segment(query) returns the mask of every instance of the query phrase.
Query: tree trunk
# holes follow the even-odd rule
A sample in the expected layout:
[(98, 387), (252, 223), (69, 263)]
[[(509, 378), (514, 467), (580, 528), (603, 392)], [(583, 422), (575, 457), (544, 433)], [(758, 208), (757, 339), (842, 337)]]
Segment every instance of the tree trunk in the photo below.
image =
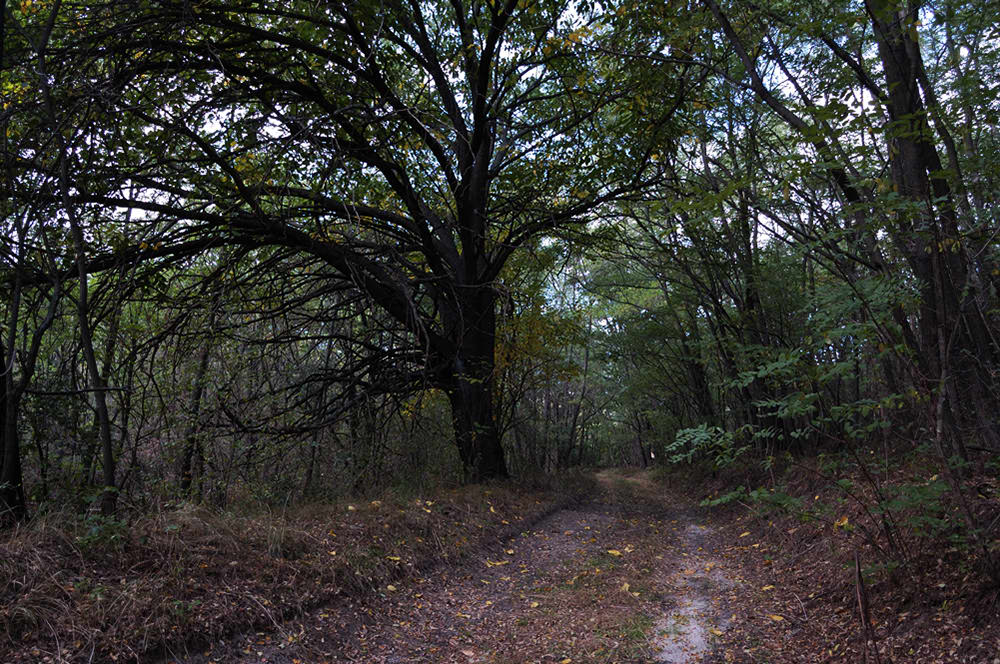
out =
[(456, 378), (457, 387), (448, 393), (452, 411), (452, 419), (456, 442), (465, 472), (465, 482), (470, 483), (508, 476), (498, 431), (494, 420), (491, 386), (478, 382), (476, 378), (467, 374)]
[(946, 418), (966, 430), (953, 432), (956, 442), (969, 433), (980, 437), (995, 449), (1000, 449), (1000, 427), (992, 413), (994, 382), (990, 374), (996, 367), (997, 351), (992, 345), (970, 270), (969, 249), (959, 229), (952, 189), (932, 138), (927, 107), (921, 97), (918, 79), (924, 69), (918, 45), (910, 31), (915, 13), (885, 1), (869, 4), (888, 91), (888, 108), (892, 123), (888, 136), (893, 184), (902, 198), (913, 202), (908, 240), (902, 249), (921, 285), (920, 334), (921, 355), (926, 359), (930, 375), (924, 378), (930, 390), (939, 386), (948, 392)]
[(0, 451), (2, 455), (0, 459), (0, 528), (5, 528), (25, 519), (27, 515), (27, 506), (24, 492), (16, 417), (16, 404), (12, 394), (13, 380), (13, 366), (8, 367), (8, 356), (2, 341), (0, 341), (0, 367), (5, 368), (0, 383)]
[(508, 476), (494, 410), (494, 352), (496, 328), (495, 294), (490, 286), (480, 286), (470, 289), (474, 292), (464, 297), (460, 309), (461, 315), (456, 317), (457, 345), (445, 386), (451, 407), (455, 440), (464, 469), (465, 481), (471, 483)]
[(182, 496), (186, 498), (192, 498), (192, 488), (196, 482), (201, 482), (200, 473), (203, 455), (201, 427), (201, 407), (205, 384), (205, 378), (209, 362), (211, 344), (207, 339), (200, 353), (199, 363), (189, 410), (191, 419), (185, 435), (185, 445), (182, 460), (180, 479), (180, 491)]

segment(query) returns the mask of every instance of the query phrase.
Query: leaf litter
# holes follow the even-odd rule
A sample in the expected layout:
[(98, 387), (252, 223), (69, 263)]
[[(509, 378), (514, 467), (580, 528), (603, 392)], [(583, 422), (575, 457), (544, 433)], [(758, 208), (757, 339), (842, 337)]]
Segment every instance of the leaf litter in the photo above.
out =
[[(203, 652), (170, 659), (171, 664), (273, 664), (363, 662), (374, 664), (450, 662), (462, 664), (592, 663), (707, 662), (717, 652), (716, 641), (728, 623), (723, 618), (729, 599), (725, 594), (732, 586), (710, 549), (711, 528), (688, 525), (693, 518), (704, 524), (703, 515), (668, 499), (643, 474), (626, 477), (609, 472), (597, 474), (603, 490), (586, 502), (561, 509), (513, 536), (489, 542), (464, 560), (395, 581), (395, 591), (378, 591), (344, 601), (278, 626), (273, 632), (249, 634), (234, 641), (217, 642)], [(674, 629), (669, 648), (656, 632), (670, 616), (688, 613), (687, 624), (698, 629)], [(687, 567), (697, 570), (693, 576), (684, 574)]]

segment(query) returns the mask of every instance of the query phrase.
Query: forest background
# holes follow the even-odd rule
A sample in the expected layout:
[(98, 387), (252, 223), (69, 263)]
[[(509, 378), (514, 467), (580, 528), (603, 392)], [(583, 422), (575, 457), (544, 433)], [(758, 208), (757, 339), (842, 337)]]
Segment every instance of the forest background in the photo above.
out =
[(995, 489), (1000, 460), (1000, 269), (997, 230), (1000, 19), (997, 3), (914, 0), (612, 3), (523, 0), (310, 3), (24, 0), (4, 3), (0, 82), (3, 168), (0, 249), (0, 513), (7, 528), (53, 510), (70, 510), (94, 541), (116, 537), (130, 515), (191, 501), (223, 510), (249, 504), (272, 506), (546, 474), (577, 466), (689, 464), (724, 474), (730, 487), (710, 499), (762, 503), (814, 519), (830, 517), (784, 491), (786, 471), (807, 456), (814, 472), (864, 510), (885, 571), (905, 566), (924, 541), (946, 538), (982, 578), (1000, 581)]

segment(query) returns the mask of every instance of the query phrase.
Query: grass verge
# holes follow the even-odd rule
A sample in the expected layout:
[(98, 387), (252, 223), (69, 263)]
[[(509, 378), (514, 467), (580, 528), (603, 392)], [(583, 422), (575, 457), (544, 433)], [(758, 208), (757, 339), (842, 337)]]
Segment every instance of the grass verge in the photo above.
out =
[(506, 484), (484, 485), (437, 491), (405, 499), (389, 494), (373, 500), (302, 506), (280, 513), (266, 511), (251, 515), (224, 513), (193, 505), (124, 520), (50, 513), (0, 539), (0, 661), (11, 664), (146, 660), (171, 650), (196, 649), (203, 643), (244, 631), (265, 629), (305, 611), (466, 556), (484, 546), (513, 535), (590, 490), (585, 477), (567, 477), (553, 490)]

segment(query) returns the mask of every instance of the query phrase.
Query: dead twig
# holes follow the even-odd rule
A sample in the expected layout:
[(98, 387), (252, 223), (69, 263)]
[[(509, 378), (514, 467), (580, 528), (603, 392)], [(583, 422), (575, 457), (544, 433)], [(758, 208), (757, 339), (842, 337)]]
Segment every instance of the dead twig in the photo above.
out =
[(873, 647), (873, 664), (881, 664), (875, 632), (870, 620), (870, 604), (860, 565), (860, 558), (856, 549), (854, 557), (855, 567), (856, 598), (858, 603), (859, 615), (862, 625), (862, 634), (864, 642), (864, 661), (869, 662), (869, 642)]

